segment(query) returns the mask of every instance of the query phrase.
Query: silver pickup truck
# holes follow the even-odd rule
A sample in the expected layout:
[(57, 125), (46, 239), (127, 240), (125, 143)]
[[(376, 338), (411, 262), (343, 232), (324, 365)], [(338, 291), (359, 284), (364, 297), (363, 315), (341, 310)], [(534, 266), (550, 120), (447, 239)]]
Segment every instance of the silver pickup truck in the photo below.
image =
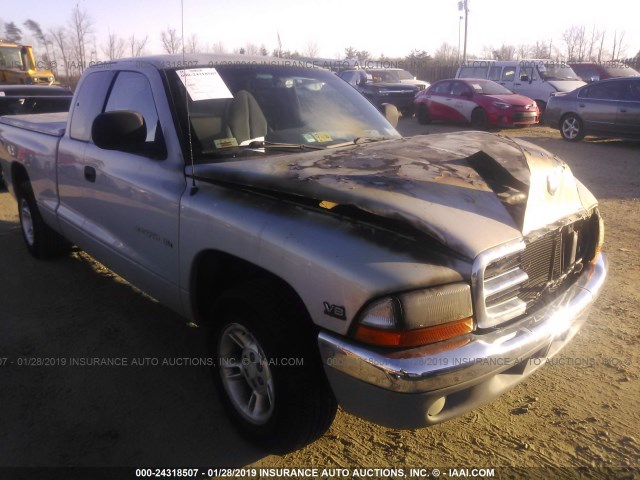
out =
[(65, 253), (72, 243), (209, 333), (215, 366), (213, 376), (228, 412), (241, 431), (255, 442), (282, 449), (298, 448), (323, 434), (334, 418), (338, 402), (346, 410), (374, 422), (399, 429), (429, 426), (462, 414), (513, 387), (560, 350), (579, 330), (604, 282), (607, 268), (602, 249), (604, 231), (596, 200), (559, 158), (529, 143), (482, 132), (465, 132), (402, 138), (392, 125), (397, 113), (390, 107), (386, 118), (350, 86), (328, 71), (281, 59), (209, 56), (163, 56), (119, 61), (86, 70), (79, 84), (69, 113), (0, 117), (0, 160), (9, 189), (16, 197), (26, 247), (39, 259)]

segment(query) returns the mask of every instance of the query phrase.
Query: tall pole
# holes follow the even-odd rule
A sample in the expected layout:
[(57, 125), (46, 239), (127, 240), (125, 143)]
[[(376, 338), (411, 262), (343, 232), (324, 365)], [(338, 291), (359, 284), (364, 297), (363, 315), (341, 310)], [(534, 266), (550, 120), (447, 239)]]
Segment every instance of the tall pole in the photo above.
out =
[(463, 0), (464, 2), (464, 18), (465, 22), (464, 35), (464, 44), (463, 57), (462, 62), (466, 64), (467, 52), (467, 42), (468, 20), (468, 0)]
[(460, 65), (461, 44), (461, 22), (463, 18), (462, 16), (459, 16), (459, 22), (458, 37), (458, 41), (457, 60), (458, 64)]

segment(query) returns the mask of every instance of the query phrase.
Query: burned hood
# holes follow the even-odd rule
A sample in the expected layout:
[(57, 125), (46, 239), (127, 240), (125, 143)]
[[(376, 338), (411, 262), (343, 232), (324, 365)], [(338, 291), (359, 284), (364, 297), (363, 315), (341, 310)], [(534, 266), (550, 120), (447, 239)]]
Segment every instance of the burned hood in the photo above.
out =
[(484, 132), (459, 132), (422, 136), (302, 153), (261, 157), (226, 163), (197, 165), (193, 172), (198, 179), (304, 197), (328, 204), (348, 205), (378, 216), (405, 222), (469, 258), (473, 258), (486, 249), (510, 241), (574, 213), (584, 210), (578, 186), (566, 164), (546, 151), (526, 142), (516, 141)]

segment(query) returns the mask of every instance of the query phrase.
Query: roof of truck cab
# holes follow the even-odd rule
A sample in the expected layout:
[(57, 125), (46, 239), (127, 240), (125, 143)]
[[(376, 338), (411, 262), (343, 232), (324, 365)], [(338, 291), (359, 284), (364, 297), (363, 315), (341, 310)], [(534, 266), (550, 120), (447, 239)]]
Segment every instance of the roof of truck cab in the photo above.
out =
[(236, 54), (191, 54), (187, 55), (158, 55), (138, 57), (133, 57), (93, 64), (90, 68), (100, 69), (110, 65), (119, 67), (127, 64), (131, 64), (137, 68), (147, 65), (160, 69), (198, 68), (204, 68), (228, 65), (275, 65), (314, 68), (322, 68), (317, 62), (309, 60), (280, 58), (267, 56), (255, 56)]

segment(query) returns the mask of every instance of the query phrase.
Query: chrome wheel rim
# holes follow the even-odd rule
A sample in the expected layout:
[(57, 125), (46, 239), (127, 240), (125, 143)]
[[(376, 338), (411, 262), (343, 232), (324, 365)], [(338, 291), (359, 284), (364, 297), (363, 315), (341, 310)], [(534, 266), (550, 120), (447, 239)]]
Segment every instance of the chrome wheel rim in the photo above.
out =
[(225, 328), (220, 337), (218, 351), (220, 355), (219, 359), (221, 380), (228, 397), (236, 410), (249, 422), (258, 425), (262, 425), (269, 421), (274, 411), (275, 401), (273, 376), (262, 348), (253, 334), (243, 326), (233, 322)]
[(579, 127), (578, 119), (574, 117), (570, 117), (563, 120), (562, 130), (565, 137), (569, 139), (573, 139), (577, 137), (579, 133), (580, 128)]
[(20, 220), (25, 239), (29, 246), (33, 246), (35, 238), (34, 231), (33, 220), (30, 208), (28, 203), (26, 199), (22, 198), (20, 201)]

